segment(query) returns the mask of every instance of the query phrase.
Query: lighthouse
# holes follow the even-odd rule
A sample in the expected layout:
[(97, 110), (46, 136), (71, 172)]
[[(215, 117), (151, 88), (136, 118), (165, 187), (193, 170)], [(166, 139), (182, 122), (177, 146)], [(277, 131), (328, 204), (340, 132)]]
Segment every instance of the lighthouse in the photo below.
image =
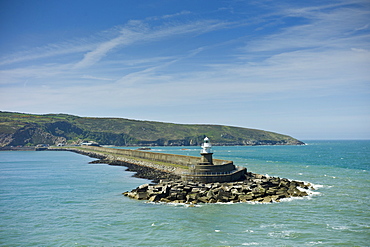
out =
[(202, 157), (201, 158), (201, 163), (204, 164), (213, 164), (212, 161), (212, 157), (213, 153), (211, 151), (212, 146), (208, 137), (205, 137), (203, 142), (202, 147), (201, 153), (200, 153)]
[(232, 161), (227, 161), (216, 159), (213, 162), (212, 156), (213, 154), (211, 150), (212, 146), (208, 137), (205, 137), (202, 145), (201, 146), (202, 148), (200, 152), (201, 157), (200, 162), (195, 164), (190, 167), (189, 171), (182, 174), (182, 179), (185, 181), (195, 181), (204, 183), (225, 182), (236, 181), (244, 178), (246, 171), (246, 167), (238, 167), (234, 165)]

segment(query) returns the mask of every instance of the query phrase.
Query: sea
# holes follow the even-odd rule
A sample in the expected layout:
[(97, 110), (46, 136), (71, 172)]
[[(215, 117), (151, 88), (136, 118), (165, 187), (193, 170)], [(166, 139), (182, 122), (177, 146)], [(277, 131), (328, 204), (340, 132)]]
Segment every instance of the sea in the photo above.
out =
[[(245, 203), (201, 204), (194, 206), (179, 204), (148, 203), (127, 198), (121, 194), (151, 181), (132, 177), (133, 173), (126, 171), (126, 167), (101, 164), (88, 164), (93, 158), (70, 152), (42, 151), (0, 151), (0, 246), (370, 246), (370, 141), (310, 141), (301, 146), (213, 146), (214, 158), (232, 160), (237, 166), (245, 166), (250, 172), (308, 182), (315, 186), (309, 197), (290, 199), (277, 203)], [(200, 147), (157, 147), (149, 151), (196, 156), (200, 155)]]

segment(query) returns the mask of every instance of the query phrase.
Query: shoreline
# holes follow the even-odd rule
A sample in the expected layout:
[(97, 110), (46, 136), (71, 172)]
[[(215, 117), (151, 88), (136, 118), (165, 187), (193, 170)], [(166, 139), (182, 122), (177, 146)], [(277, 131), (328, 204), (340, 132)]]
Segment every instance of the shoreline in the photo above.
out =
[[(303, 146), (308, 145), (307, 143), (303, 142), (297, 144), (275, 143), (274, 144), (268, 143), (249, 144), (227, 143), (228, 144), (218, 143), (212, 143), (213, 146), (221, 146), (219, 147), (228, 146), (244, 146), (248, 147), (255, 146)], [(181, 145), (157, 145), (137, 144), (133, 144), (131, 145), (125, 146), (105, 145), (101, 145), (101, 147), (126, 147), (139, 148), (144, 148), (140, 150), (149, 150), (154, 148), (165, 147), (200, 147), (197, 145), (191, 145), (187, 146)], [(2, 146), (4, 147), (0, 147), (0, 151), (34, 151), (45, 150), (49, 148), (47, 147), (27, 146)], [(72, 145), (66, 145), (62, 147), (69, 148), (77, 147), (80, 145), (76, 145), (70, 144)], [(51, 149), (55, 146), (50, 146)]]

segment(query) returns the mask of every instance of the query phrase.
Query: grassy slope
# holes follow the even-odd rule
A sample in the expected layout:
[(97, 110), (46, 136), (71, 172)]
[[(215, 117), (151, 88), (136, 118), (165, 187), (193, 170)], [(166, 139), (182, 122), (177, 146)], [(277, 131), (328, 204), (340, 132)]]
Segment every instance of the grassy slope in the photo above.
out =
[(100, 136), (105, 134), (124, 135), (130, 137), (132, 142), (149, 141), (155, 141), (159, 139), (167, 140), (193, 140), (193, 142), (199, 142), (204, 136), (208, 136), (215, 143), (225, 144), (246, 141), (285, 141), (291, 144), (297, 144), (295, 139), (288, 136), (266, 131), (245, 128), (216, 125), (190, 125), (134, 120), (119, 118), (101, 118), (81, 117), (64, 114), (52, 114), (40, 115), (16, 113), (4, 112), (0, 112), (0, 134), (13, 134), (20, 129), (31, 125), (35, 125), (41, 128), (46, 128), (54, 123), (62, 122), (71, 124), (75, 128), (80, 129), (84, 131), (84, 136), (73, 133), (65, 133), (72, 132), (71, 128), (63, 133), (68, 138), (79, 136), (84, 139), (91, 133), (91, 140), (98, 132)]

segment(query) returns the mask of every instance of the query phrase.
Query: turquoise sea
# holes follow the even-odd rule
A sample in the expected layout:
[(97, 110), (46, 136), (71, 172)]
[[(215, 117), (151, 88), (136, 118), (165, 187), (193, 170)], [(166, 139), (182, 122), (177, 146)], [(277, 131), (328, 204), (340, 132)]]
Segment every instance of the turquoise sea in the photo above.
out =
[[(88, 164), (92, 158), (69, 152), (60, 152), (6, 151), (0, 152), (0, 246), (370, 246), (370, 141), (306, 141), (306, 146), (237, 146), (213, 147), (214, 158), (233, 160), (235, 164), (247, 167), (251, 172), (310, 182), (317, 188), (310, 197), (284, 201), (280, 203), (264, 204), (241, 203), (235, 204), (207, 204), (194, 207), (172, 204), (155, 204), (129, 199), (121, 194), (149, 181), (131, 177), (133, 173), (125, 171), (125, 167), (112, 166), (101, 164)], [(201, 148), (193, 147), (159, 147), (151, 151), (198, 156)]]

